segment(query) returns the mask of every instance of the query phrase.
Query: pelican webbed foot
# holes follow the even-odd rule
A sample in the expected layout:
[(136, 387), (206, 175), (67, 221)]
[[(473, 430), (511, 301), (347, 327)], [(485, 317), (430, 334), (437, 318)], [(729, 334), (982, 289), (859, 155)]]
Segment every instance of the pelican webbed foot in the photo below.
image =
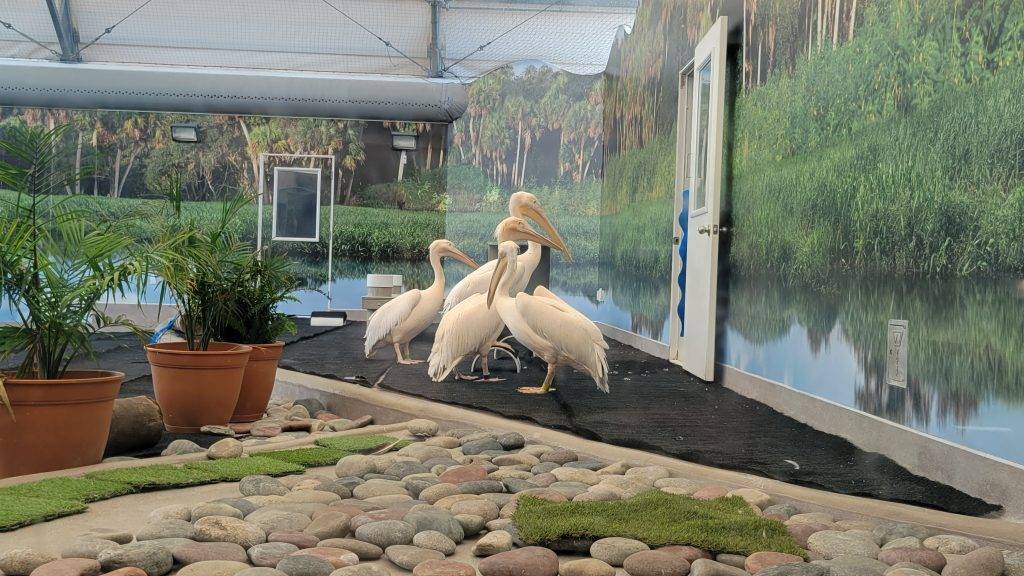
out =
[(542, 387), (521, 387), (517, 389), (517, 392), (524, 394), (533, 395), (541, 395), (545, 394), (555, 389)]

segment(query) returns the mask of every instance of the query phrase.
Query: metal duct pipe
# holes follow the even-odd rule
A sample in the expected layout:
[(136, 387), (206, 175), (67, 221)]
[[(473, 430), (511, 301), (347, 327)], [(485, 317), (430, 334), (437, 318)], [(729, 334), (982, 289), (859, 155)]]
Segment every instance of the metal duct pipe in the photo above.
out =
[(433, 122), (452, 122), (465, 112), (467, 105), (465, 85), (446, 79), (364, 74), (331, 74), (304, 72), (110, 64), (71, 64), (40, 60), (0, 59), (0, 105), (58, 108), (131, 110), (161, 112), (232, 114)]

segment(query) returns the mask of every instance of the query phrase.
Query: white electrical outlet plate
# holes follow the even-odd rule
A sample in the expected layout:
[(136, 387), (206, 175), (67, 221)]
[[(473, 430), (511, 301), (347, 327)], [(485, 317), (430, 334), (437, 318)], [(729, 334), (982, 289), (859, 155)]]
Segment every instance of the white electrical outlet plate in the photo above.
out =
[(886, 383), (890, 386), (907, 388), (907, 379), (908, 329), (908, 321), (891, 319), (888, 321), (887, 340), (886, 373)]

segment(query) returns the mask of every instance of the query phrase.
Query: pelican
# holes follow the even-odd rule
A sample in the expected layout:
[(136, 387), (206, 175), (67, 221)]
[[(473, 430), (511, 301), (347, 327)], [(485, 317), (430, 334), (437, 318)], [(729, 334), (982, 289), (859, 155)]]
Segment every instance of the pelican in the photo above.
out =
[[(495, 342), (505, 326), (496, 310), (487, 305), (485, 291), (470, 295), (445, 313), (437, 329), (429, 360), (428, 374), (435, 381), (442, 381), (451, 371), (456, 369), (463, 358), (471, 354), (480, 354), (483, 378), (490, 381), (487, 354), (492, 345), (512, 350), (507, 344)], [(526, 221), (519, 217), (508, 217), (499, 224), (495, 232), (495, 236), (516, 246), (516, 241), (528, 241), (531, 245), (556, 247), (553, 241), (542, 236), (532, 229)]]
[[(552, 242), (546, 245), (561, 251), (571, 263), (572, 261), (571, 251), (549, 220), (535, 195), (524, 191), (520, 191), (511, 195), (508, 206), (510, 217), (531, 219), (539, 225), (548, 233)], [(460, 302), (477, 293), (486, 293), (489, 281), (493, 273), (496, 260), (491, 260), (458, 282), (445, 299), (444, 311), (447, 312)], [(529, 241), (527, 250), (519, 257), (519, 275), (511, 285), (514, 294), (524, 290), (538, 265), (542, 254), (541, 242)], [(495, 233), (495, 239), (499, 242), (515, 239), (499, 235), (501, 229), (500, 224)]]
[(515, 280), (518, 246), (513, 242), (502, 242), (499, 246), (499, 256), (487, 291), (487, 306), (496, 308), (501, 319), (515, 338), (548, 364), (547, 374), (541, 387), (521, 387), (518, 392), (530, 394), (544, 394), (550, 390), (557, 366), (568, 364), (590, 376), (601, 391), (609, 393), (607, 352), (608, 346), (596, 325), (582, 314), (542, 286), (538, 286), (533, 295), (522, 292), (510, 296), (511, 283)]
[(397, 361), (401, 364), (415, 364), (423, 361), (410, 359), (409, 343), (434, 320), (443, 302), (445, 278), (441, 262), (442, 257), (450, 256), (466, 264), (475, 270), (479, 265), (457, 248), (450, 240), (440, 239), (431, 243), (429, 249), (429, 260), (434, 273), (434, 281), (429, 288), (410, 290), (390, 300), (373, 313), (367, 322), (365, 338), (365, 356), (370, 359), (375, 351), (390, 344), (394, 346)]

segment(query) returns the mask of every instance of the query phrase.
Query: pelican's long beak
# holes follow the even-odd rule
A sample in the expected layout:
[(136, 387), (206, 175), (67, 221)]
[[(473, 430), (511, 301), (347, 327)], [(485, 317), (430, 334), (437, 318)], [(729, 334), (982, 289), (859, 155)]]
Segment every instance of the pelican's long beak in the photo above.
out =
[(537, 206), (527, 206), (522, 208), (523, 214), (535, 222), (545, 230), (551, 239), (551, 243), (545, 244), (560, 251), (561, 251), (569, 262), (573, 262), (573, 258), (570, 250), (565, 242), (557, 230), (550, 221), (541, 207)]
[(494, 272), (489, 285), (487, 296), (487, 305), (489, 309), (492, 305), (498, 285), (508, 266), (508, 262), (507, 257), (503, 255), (499, 255)]
[(452, 245), (447, 251), (448, 255), (464, 263), (472, 269), (476, 269), (479, 268), (479, 264), (474, 261), (474, 260), (457, 248)]

